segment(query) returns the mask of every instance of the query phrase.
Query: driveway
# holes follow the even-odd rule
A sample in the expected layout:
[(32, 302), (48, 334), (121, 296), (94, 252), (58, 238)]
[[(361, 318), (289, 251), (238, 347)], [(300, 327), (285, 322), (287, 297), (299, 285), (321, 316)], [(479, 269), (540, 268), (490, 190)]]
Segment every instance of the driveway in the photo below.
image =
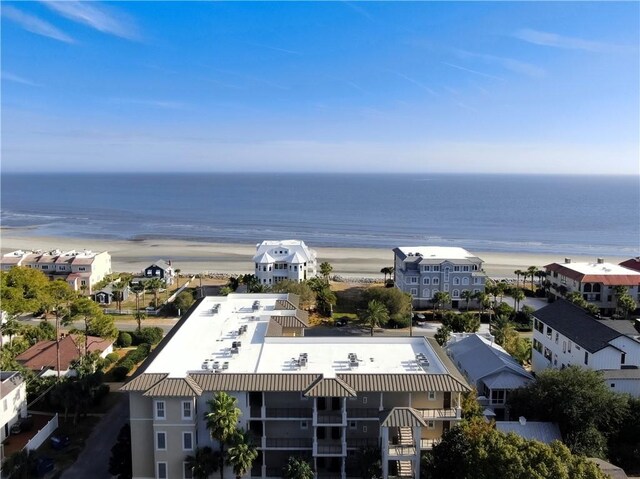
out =
[(117, 402), (95, 427), (87, 441), (84, 449), (74, 464), (62, 474), (61, 479), (111, 479), (112, 475), (108, 473), (110, 453), (111, 449), (117, 440), (118, 433), (128, 418), (129, 412), (128, 394), (122, 393), (113, 393), (122, 395), (121, 399)]

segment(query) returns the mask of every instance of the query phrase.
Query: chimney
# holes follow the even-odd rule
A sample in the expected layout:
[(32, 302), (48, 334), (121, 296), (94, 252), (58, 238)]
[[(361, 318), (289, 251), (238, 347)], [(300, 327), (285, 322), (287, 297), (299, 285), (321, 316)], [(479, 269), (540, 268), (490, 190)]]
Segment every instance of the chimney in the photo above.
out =
[(604, 263), (604, 259), (602, 258), (597, 258), (597, 264), (602, 264)]
[(564, 263), (567, 264), (571, 263), (571, 258), (565, 258)]
[(522, 426), (526, 425), (526, 418), (524, 416), (520, 416), (519, 418), (519, 422)]

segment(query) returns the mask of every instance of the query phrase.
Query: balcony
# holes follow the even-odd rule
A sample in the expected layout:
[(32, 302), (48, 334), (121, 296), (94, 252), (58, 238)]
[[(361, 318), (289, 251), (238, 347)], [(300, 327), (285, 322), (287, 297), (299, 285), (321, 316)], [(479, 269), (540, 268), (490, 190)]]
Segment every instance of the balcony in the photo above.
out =
[(458, 414), (458, 409), (454, 408), (446, 408), (442, 409), (435, 409), (419, 410), (424, 420), (442, 420), (459, 419), (460, 417)]
[(380, 413), (379, 408), (353, 408), (351, 409), (347, 409), (347, 415), (348, 419), (379, 419)]
[(313, 445), (312, 438), (278, 438), (266, 437), (266, 449), (284, 449), (288, 450), (293, 449), (312, 449)]
[(314, 413), (313, 419), (314, 417), (313, 426), (321, 425), (328, 426), (326, 425), (337, 426), (346, 426), (346, 414), (344, 414), (340, 411), (322, 411), (324, 412)]
[(434, 446), (439, 443), (440, 439), (421, 439), (420, 442), (420, 449), (423, 450), (429, 450), (433, 449)]
[(314, 411), (310, 408), (266, 408), (266, 419), (311, 419)]
[(370, 447), (378, 447), (379, 443), (379, 438), (347, 438), (347, 449), (358, 449)]
[(339, 440), (318, 440), (313, 442), (313, 456), (331, 456), (335, 457), (346, 456), (346, 443)]

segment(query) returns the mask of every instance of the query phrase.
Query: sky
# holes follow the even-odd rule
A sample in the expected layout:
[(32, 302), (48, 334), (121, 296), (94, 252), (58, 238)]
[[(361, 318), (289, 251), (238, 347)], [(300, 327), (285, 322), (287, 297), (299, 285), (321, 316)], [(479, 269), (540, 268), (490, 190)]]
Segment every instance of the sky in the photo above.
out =
[(1, 151), (3, 172), (95, 171), (128, 172), (424, 172), (584, 174), (640, 174), (640, 2), (632, 2), (232, 2), (1, 2)]

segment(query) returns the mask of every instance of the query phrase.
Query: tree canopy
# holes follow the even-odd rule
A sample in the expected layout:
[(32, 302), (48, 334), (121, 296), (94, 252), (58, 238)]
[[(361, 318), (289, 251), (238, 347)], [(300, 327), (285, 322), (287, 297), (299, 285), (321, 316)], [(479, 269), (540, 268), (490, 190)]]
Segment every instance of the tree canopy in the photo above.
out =
[(396, 288), (372, 287), (365, 290), (362, 296), (362, 302), (359, 309), (366, 309), (370, 301), (375, 300), (383, 304), (388, 311), (390, 323), (397, 324), (401, 326), (408, 325), (411, 317), (412, 305), (412, 299), (410, 295), (401, 291)]
[(430, 479), (493, 479), (498, 478), (521, 479), (606, 479), (606, 475), (600, 471), (596, 464), (589, 461), (584, 457), (572, 455), (568, 448), (559, 441), (555, 441), (549, 445), (536, 441), (527, 440), (513, 433), (503, 434), (482, 419), (470, 419), (444, 433), (441, 442), (435, 446), (425, 468)]

